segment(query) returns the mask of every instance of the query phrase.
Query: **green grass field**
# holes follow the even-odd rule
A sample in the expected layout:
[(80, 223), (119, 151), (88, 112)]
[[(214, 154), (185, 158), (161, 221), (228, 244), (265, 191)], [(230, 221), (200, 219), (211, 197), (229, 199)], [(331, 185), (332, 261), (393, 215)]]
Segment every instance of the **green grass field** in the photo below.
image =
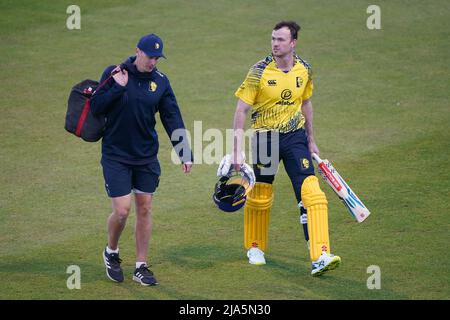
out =
[[(79, 0), (75, 2), (63, 1), (2, 0), (0, 4), (0, 245), (0, 299), (311, 299), (450, 299), (450, 283), (448, 249), (450, 241), (450, 166), (449, 99), (450, 5), (448, 1), (376, 1), (381, 8), (381, 30), (368, 30), (366, 9), (373, 2), (353, 1), (185, 1)], [(171, 146), (162, 126), (158, 125), (162, 171), (161, 183), (154, 201), (154, 232), (150, 247), (150, 263), (160, 283), (159, 287), (142, 287), (131, 280), (134, 263), (134, 211), (130, 217), (120, 243), (126, 281), (119, 285), (106, 279), (101, 253), (106, 241), (106, 220), (110, 212), (110, 202), (104, 190), (100, 163), (100, 143), (85, 143), (64, 131), (67, 96), (73, 84), (87, 78), (98, 79), (105, 66), (118, 63), (131, 54), (141, 34), (155, 32), (164, 39), (167, 59), (157, 65), (171, 80), (188, 129), (193, 130), (194, 121), (202, 121), (203, 128), (230, 129), (236, 102), (234, 92), (244, 78), (249, 67), (270, 52), (270, 34), (274, 24), (283, 19), (296, 19), (302, 26), (297, 52), (312, 64), (315, 78), (314, 106), (316, 139), (322, 155), (330, 160), (373, 213), (364, 224), (356, 224), (329, 188), (320, 182), (329, 200), (331, 250), (342, 257), (342, 267), (320, 278), (311, 278), (309, 256), (298, 219), (299, 215), (290, 181), (281, 167), (275, 183), (276, 195), (271, 217), (270, 244), (265, 267), (255, 267), (248, 264), (243, 246), (243, 211), (228, 215), (217, 211), (211, 200), (217, 165), (198, 164), (188, 177), (170, 161)], [(81, 7), (81, 30), (68, 30), (66, 7), (75, 3)], [(81, 290), (69, 290), (66, 286), (68, 265), (78, 265), (81, 269)], [(366, 285), (370, 264), (381, 268), (381, 289), (369, 290)]]

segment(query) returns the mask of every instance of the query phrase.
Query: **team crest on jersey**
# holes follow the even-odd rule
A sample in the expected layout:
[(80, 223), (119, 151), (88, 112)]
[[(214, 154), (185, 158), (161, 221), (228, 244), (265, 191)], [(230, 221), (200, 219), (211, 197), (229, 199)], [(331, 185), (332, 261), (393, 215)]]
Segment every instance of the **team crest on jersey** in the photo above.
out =
[(151, 92), (155, 92), (157, 88), (157, 84), (155, 82), (151, 81), (150, 81), (149, 85), (149, 89)]
[(310, 165), (309, 160), (305, 158), (301, 159), (302, 170), (303, 169), (308, 169)]
[(303, 83), (303, 79), (300, 77), (296, 77), (296, 87), (299, 88), (301, 87)]

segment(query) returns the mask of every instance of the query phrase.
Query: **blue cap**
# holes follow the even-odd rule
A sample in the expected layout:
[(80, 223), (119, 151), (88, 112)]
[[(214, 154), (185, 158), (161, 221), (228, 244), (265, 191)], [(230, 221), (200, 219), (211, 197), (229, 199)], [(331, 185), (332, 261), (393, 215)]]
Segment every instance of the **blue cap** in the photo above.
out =
[(152, 57), (165, 57), (163, 54), (163, 43), (161, 39), (157, 35), (153, 34), (149, 34), (142, 37), (139, 41), (137, 45), (138, 48), (144, 52), (147, 56)]

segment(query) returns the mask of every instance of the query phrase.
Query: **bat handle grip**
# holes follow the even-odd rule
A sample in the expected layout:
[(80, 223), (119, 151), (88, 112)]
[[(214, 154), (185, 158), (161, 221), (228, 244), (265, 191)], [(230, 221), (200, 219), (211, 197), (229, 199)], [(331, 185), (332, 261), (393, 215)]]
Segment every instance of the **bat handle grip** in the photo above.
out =
[(313, 153), (311, 154), (314, 160), (316, 160), (317, 163), (321, 163), (322, 161), (322, 159), (315, 153)]

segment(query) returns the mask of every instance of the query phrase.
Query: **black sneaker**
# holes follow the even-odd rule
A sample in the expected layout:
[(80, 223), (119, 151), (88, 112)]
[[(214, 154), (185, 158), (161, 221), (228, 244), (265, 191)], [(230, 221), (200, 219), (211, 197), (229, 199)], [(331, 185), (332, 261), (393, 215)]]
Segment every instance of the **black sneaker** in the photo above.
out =
[(140, 283), (141, 285), (148, 286), (153, 286), (158, 284), (158, 283), (151, 270), (149, 270), (147, 266), (143, 263), (139, 268), (135, 269), (133, 276), (133, 280)]
[(119, 257), (119, 253), (114, 253), (108, 254), (105, 247), (105, 249), (103, 252), (103, 257), (106, 268), (106, 271), (107, 277), (113, 281), (118, 282), (123, 282), (124, 280), (123, 272), (121, 266), (120, 268), (120, 264), (122, 261)]

